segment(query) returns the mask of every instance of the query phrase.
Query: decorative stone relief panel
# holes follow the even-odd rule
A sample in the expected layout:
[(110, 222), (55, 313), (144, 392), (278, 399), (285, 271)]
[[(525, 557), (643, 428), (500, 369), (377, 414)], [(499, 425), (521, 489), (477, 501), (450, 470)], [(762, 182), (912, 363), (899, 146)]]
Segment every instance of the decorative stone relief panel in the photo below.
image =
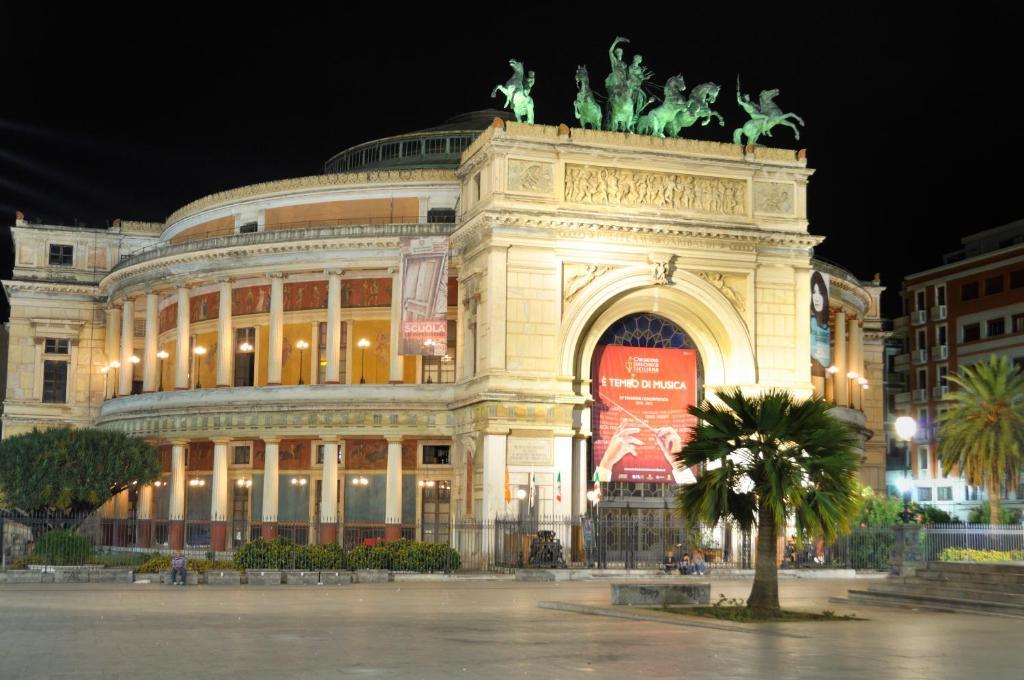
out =
[(508, 162), (508, 190), (528, 193), (549, 194), (553, 192), (553, 165), (549, 163), (511, 159)]
[(563, 299), (565, 303), (570, 303), (585, 289), (599, 277), (612, 270), (613, 266), (588, 263), (564, 263), (563, 268)]
[(745, 286), (745, 279), (741, 276), (731, 276), (716, 272), (701, 271), (696, 274), (719, 290), (719, 291), (740, 313), (744, 312), (746, 308), (746, 304), (744, 292)]
[(565, 170), (565, 201), (581, 204), (653, 208), (718, 215), (735, 216), (746, 215), (746, 181), (736, 179), (596, 166), (567, 164)]
[(784, 214), (789, 215), (793, 213), (793, 201), (794, 185), (786, 183), (754, 181), (753, 194), (754, 211), (760, 213)]

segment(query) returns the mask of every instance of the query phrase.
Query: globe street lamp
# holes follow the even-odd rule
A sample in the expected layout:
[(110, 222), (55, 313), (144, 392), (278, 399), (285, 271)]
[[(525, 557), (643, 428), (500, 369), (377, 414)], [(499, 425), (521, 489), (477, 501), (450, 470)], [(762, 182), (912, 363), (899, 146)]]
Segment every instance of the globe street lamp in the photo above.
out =
[[(132, 382), (134, 382), (134, 367), (141, 362), (141, 358), (136, 355), (131, 355), (128, 360), (132, 365), (133, 367)], [(130, 393), (134, 393), (134, 391), (130, 386)]]
[(121, 365), (119, 361), (115, 360), (109, 363), (108, 367), (113, 370), (112, 391), (111, 398), (116, 398), (117, 394), (118, 384), (118, 375), (117, 371)]
[(365, 349), (370, 346), (370, 340), (363, 338), (358, 341), (357, 345), (361, 350), (361, 371), (360, 384), (365, 384)]
[(204, 346), (196, 346), (193, 350), (195, 357), (195, 389), (201, 389), (201, 380), (199, 371), (200, 365), (200, 358), (208, 352)]
[(169, 353), (164, 350), (160, 350), (156, 356), (160, 360), (159, 369), (159, 386), (158, 391), (163, 391), (163, 385), (164, 361), (169, 357)]
[[(904, 448), (909, 450), (909, 442), (915, 435), (918, 429), (917, 423), (911, 416), (901, 416), (896, 419), (894, 424), (898, 440), (904, 441)], [(908, 523), (911, 516), (909, 504), (909, 494), (911, 486), (911, 482), (907, 476), (907, 469), (905, 466), (904, 477), (897, 480), (896, 485), (900, 492), (903, 503), (903, 511), (901, 514), (901, 518), (904, 524)]]
[(300, 385), (304, 384), (303, 376), (304, 356), (304, 350), (308, 348), (309, 344), (304, 340), (301, 339), (296, 342), (296, 346), (300, 351), (300, 358), (299, 375), (298, 384)]

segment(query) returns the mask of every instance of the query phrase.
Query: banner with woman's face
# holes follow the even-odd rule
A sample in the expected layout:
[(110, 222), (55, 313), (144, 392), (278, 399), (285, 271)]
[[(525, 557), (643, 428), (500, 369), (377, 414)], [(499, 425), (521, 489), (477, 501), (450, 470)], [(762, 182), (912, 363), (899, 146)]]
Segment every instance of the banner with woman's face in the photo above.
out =
[(810, 337), (812, 376), (825, 377), (827, 369), (831, 364), (831, 351), (829, 317), (829, 276), (815, 270), (811, 275)]

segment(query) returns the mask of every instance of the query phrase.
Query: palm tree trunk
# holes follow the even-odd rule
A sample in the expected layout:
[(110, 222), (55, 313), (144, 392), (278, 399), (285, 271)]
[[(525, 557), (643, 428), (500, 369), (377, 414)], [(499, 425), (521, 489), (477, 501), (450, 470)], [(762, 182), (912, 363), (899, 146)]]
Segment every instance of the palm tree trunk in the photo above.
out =
[(776, 611), (780, 609), (778, 590), (777, 541), (777, 535), (778, 531), (773, 514), (759, 503), (758, 532), (756, 550), (754, 582), (747, 604), (751, 609), (760, 610)]
[(1000, 524), (1000, 515), (999, 511), (1000, 505), (1000, 488), (998, 484), (990, 484), (988, 492), (989, 497), (990, 519), (990, 526), (996, 526)]

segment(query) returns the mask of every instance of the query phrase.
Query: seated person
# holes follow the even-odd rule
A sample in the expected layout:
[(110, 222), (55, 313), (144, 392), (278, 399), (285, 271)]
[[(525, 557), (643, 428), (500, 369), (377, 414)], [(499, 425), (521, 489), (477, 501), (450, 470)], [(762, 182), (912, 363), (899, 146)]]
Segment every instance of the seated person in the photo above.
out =
[(702, 551), (698, 549), (695, 550), (692, 562), (691, 573), (702, 575), (706, 574), (707, 569), (707, 565)]
[(661, 571), (666, 574), (670, 573), (677, 567), (677, 561), (673, 550), (669, 550), (666, 554), (663, 560), (662, 570)]
[(679, 573), (683, 575), (688, 575), (692, 573), (693, 567), (689, 553), (683, 555), (679, 564)]

